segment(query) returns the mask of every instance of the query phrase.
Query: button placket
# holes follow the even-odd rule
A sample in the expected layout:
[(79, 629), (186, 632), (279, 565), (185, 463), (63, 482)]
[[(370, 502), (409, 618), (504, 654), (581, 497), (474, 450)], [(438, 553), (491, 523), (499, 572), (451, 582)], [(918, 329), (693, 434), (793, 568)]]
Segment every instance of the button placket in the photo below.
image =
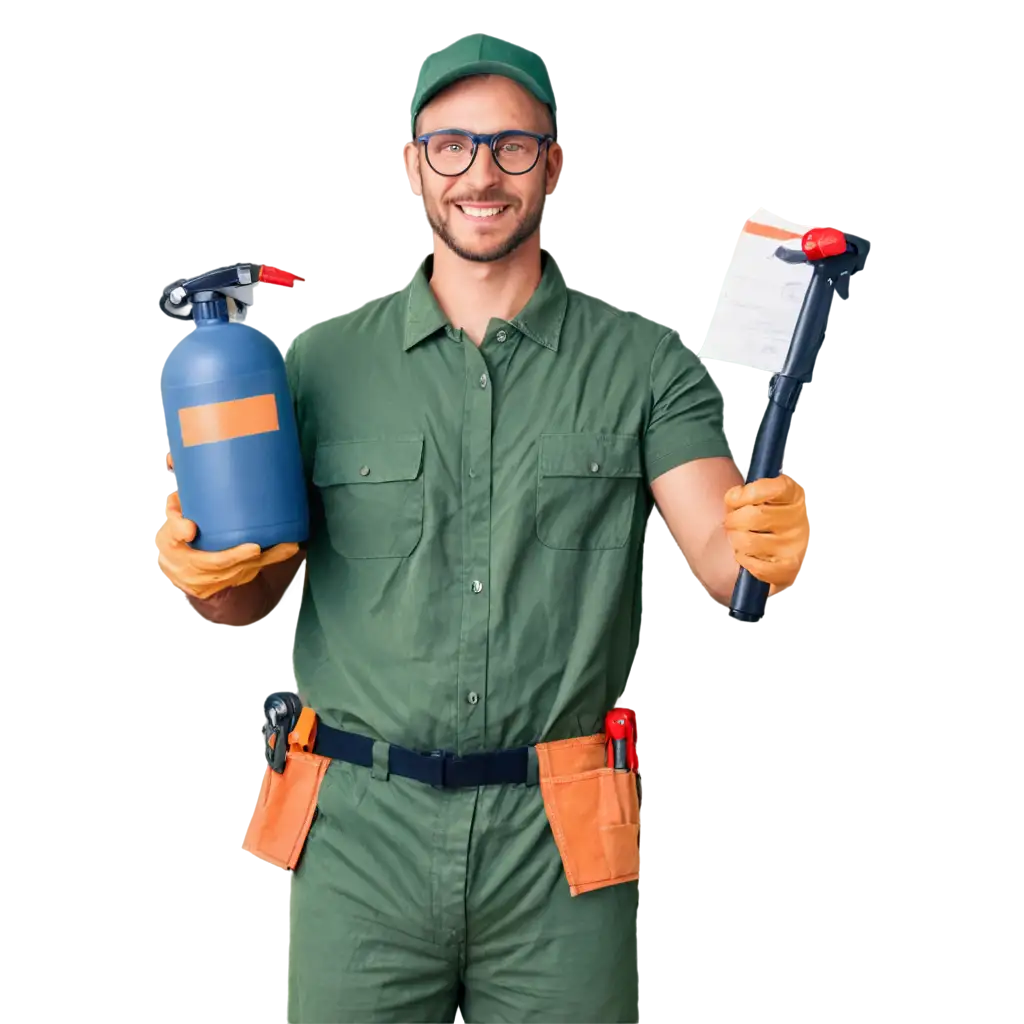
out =
[(465, 470), (462, 475), (463, 571), (467, 597), (463, 603), (457, 686), (459, 700), (457, 717), (457, 751), (486, 749), (484, 706), (487, 682), (487, 666), (489, 607), (488, 573), (490, 562), (493, 388), (488, 360), (477, 345), (465, 345), (465, 365), (463, 417), (463, 457)]

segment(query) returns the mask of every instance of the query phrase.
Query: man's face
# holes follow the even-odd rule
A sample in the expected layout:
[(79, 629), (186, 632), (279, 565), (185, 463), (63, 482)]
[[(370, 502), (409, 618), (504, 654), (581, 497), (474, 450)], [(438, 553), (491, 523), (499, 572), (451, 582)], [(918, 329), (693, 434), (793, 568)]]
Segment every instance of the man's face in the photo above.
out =
[[(406, 166), (414, 193), (422, 195), (427, 218), (433, 230), (451, 250), (464, 259), (483, 262), (504, 258), (539, 229), (546, 195), (554, 190), (561, 167), (561, 149), (556, 143), (543, 146), (537, 164), (527, 173), (512, 176), (499, 169), (488, 146), (479, 145), (471, 167), (463, 174), (449, 178), (434, 171), (425, 158), (422, 145), (412, 142), (406, 145)], [(540, 134), (552, 132), (548, 109), (519, 84), (501, 76), (464, 78), (445, 89), (421, 110), (418, 120), (417, 135), (444, 128), (458, 128), (480, 134), (520, 128)], [(480, 212), (498, 207), (500, 212), (486, 216), (464, 211), (468, 206)]]

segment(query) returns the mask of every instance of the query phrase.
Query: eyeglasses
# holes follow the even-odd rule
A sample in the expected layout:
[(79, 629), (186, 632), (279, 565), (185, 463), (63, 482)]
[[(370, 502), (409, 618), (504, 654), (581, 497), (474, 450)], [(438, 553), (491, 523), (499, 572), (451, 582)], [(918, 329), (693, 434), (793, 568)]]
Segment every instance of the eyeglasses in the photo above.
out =
[(444, 176), (457, 176), (466, 172), (475, 160), (479, 143), (485, 144), (490, 148), (498, 168), (507, 174), (517, 175), (529, 172), (536, 165), (543, 145), (554, 140), (554, 136), (538, 134), (522, 130), (509, 130), (491, 134), (474, 134), (460, 129), (450, 128), (433, 131), (417, 137), (416, 141), (423, 144), (428, 163), (435, 172)]

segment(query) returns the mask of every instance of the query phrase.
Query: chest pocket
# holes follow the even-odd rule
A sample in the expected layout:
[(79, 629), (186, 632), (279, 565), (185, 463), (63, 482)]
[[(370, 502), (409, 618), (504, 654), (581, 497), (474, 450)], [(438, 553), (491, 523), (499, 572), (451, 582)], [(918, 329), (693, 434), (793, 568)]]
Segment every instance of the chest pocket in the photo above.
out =
[(348, 558), (383, 558), (408, 556), (420, 541), (424, 516), (423, 437), (399, 439), (355, 439), (319, 443), (315, 454), (313, 482), (321, 493), (329, 538), (335, 551)]
[(626, 435), (591, 433), (541, 434), (539, 441), (536, 528), (538, 539), (547, 547), (575, 550), (619, 548), (625, 545), (630, 535), (642, 473), (638, 438)]

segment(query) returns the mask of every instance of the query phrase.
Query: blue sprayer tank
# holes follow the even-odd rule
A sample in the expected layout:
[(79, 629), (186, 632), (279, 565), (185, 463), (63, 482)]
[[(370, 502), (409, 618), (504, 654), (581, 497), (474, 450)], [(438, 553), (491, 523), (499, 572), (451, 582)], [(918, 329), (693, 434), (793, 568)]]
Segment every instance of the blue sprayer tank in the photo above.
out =
[(303, 542), (309, 537), (306, 483), (290, 391), (281, 352), (270, 338), (241, 322), (252, 299), (253, 286), (260, 281), (291, 286), (298, 277), (265, 265), (237, 264), (167, 286), (161, 298), (161, 310), (173, 318), (193, 321), (196, 328), (174, 348), (164, 366), (161, 385), (169, 443), (183, 516), (198, 525), (191, 547), (206, 551), (221, 550), (245, 543), (256, 543), (265, 549), (281, 542)]

